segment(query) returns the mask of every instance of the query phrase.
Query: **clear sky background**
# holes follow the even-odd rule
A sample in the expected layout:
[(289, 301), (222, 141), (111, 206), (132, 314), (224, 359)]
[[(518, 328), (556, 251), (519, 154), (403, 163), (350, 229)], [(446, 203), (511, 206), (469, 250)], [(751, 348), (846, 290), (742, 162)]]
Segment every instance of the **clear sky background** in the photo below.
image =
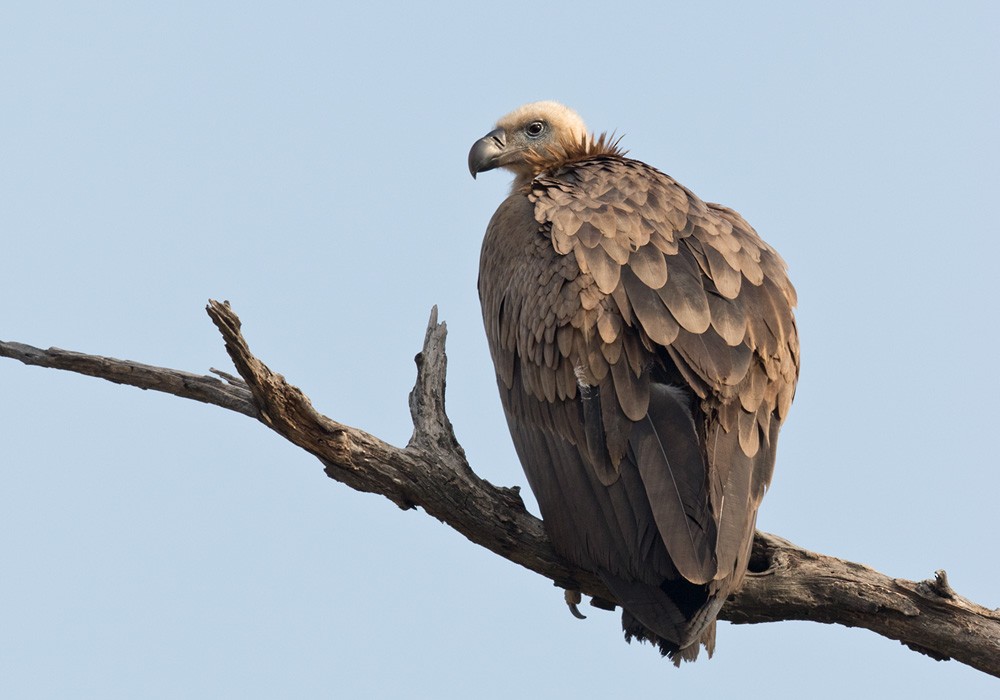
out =
[[(1000, 178), (1000, 6), (993, 2), (699, 3), (444, 4), (278, 3), (38, 3), (0, 8), (0, 337), (196, 371), (232, 367), (203, 308), (208, 298), (231, 299), (254, 353), (306, 392), (323, 413), (401, 446), (411, 434), (406, 400), (430, 307), (437, 303), (449, 329), (448, 411), (475, 470), (497, 485), (525, 485), (500, 409), (480, 319), (476, 280), (481, 234), (509, 184), (505, 173), (468, 177), (466, 152), (500, 115), (529, 100), (558, 99), (578, 109), (593, 130), (625, 133), (624, 146), (708, 199), (735, 207), (784, 255), (799, 293), (803, 364), (796, 404), (781, 436), (777, 470), (758, 525), (808, 548), (868, 564), (892, 576), (920, 580), (945, 567), (957, 592), (990, 607), (1000, 606), (998, 539), (998, 234), (996, 209)], [(676, 670), (648, 647), (623, 643), (617, 615), (594, 610), (586, 622), (572, 619), (551, 583), (469, 543), (436, 520), (328, 480), (318, 462), (250, 419), (189, 401), (0, 359), (0, 697), (302, 698), (717, 697), (997, 697), (999, 682), (954, 662), (938, 663), (866, 631), (808, 623), (720, 627), (717, 657)]]

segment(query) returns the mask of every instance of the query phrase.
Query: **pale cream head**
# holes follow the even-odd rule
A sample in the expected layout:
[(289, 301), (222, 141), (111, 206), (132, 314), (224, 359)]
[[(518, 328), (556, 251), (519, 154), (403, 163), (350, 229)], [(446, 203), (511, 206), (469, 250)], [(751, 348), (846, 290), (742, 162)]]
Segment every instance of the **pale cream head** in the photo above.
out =
[(535, 121), (545, 122), (550, 126), (555, 139), (567, 143), (579, 143), (587, 137), (587, 131), (584, 121), (575, 111), (558, 102), (552, 101), (538, 101), (521, 106), (499, 119), (496, 124), (497, 128), (502, 128), (511, 133)]
[(541, 101), (523, 105), (498, 120), (495, 129), (474, 144), (469, 155), (469, 168), (474, 178), (477, 173), (499, 168), (508, 169), (516, 175), (515, 187), (531, 177), (537, 161), (531, 158), (532, 154), (537, 155), (556, 149), (565, 151), (590, 142), (585, 124), (576, 112), (558, 102), (550, 101)]

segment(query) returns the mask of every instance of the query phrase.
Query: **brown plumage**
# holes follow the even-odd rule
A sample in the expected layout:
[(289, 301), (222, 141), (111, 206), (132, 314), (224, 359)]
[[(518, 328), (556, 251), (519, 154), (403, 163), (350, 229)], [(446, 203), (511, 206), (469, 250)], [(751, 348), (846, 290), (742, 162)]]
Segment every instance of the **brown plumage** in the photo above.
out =
[(793, 315), (795, 296), (782, 260), (735, 211), (703, 201), (659, 170), (626, 157), (610, 139), (590, 136), (577, 114), (555, 102), (529, 103), (498, 121), (497, 128), (474, 145), (468, 159), (472, 174), (502, 166), (516, 174), (512, 192), (490, 220), (482, 250), (479, 289), (486, 331), (511, 435), (553, 543), (563, 556), (600, 576), (622, 604), (625, 635), (651, 641), (676, 660), (696, 657), (699, 641), (712, 651), (716, 616), (727, 596), (739, 586), (746, 570), (758, 506), (772, 475), (779, 425), (788, 413), (798, 373), (798, 342)]

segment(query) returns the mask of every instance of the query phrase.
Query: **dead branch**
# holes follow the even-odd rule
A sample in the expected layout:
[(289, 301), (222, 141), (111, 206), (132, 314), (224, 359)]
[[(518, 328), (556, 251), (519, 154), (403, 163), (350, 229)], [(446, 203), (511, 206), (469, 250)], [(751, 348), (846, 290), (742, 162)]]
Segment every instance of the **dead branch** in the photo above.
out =
[[(252, 355), (240, 329), (240, 321), (227, 303), (211, 302), (206, 310), (221, 333), (242, 382), (214, 369), (219, 378), (53, 348), (43, 350), (24, 344), (0, 341), (0, 354), (36, 366), (62, 369), (215, 405), (256, 418), (321, 461), (328, 476), (358, 490), (383, 495), (404, 509), (419, 507), (482, 546), (553, 581), (557, 586), (586, 593), (598, 607), (608, 607), (615, 599), (592, 573), (574, 568), (554, 552), (539, 520), (526, 511), (516, 488), (497, 487), (475, 475), (445, 413), (446, 328), (433, 309), (421, 353), (416, 356), (417, 379), (409, 400), (414, 432), (406, 448), (397, 448), (367, 433), (317, 413), (306, 396)], [(804, 550), (776, 536), (757, 532), (750, 572), (741, 590), (728, 601), (719, 618), (738, 624), (791, 620), (807, 620), (865, 628), (939, 660), (954, 659), (1000, 678), (1000, 611), (986, 609), (955, 594), (942, 570), (932, 580), (917, 582), (891, 578), (862, 565)]]

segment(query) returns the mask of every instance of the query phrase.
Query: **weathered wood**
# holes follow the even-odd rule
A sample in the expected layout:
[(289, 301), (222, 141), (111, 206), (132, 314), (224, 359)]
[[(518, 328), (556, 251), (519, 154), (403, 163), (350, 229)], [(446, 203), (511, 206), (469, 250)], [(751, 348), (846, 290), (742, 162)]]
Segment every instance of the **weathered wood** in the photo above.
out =
[(221, 407), (256, 418), (257, 411), (250, 392), (243, 383), (235, 384), (229, 375), (212, 370), (226, 379), (228, 383), (215, 377), (148, 365), (137, 362), (75, 352), (53, 347), (45, 350), (21, 343), (0, 341), (0, 357), (7, 357), (18, 360), (27, 365), (64, 370), (146, 390), (159, 391)]
[[(469, 465), (445, 412), (446, 328), (433, 309), (421, 353), (416, 356), (417, 379), (409, 400), (415, 430), (406, 448), (395, 447), (363, 431), (335, 421), (315, 411), (306, 395), (253, 356), (241, 332), (239, 319), (228, 304), (211, 301), (207, 311), (221, 333), (242, 382), (215, 370), (228, 381), (129, 361), (0, 341), (0, 354), (36, 366), (62, 369), (220, 406), (255, 418), (320, 459), (328, 476), (358, 490), (384, 495), (402, 508), (419, 507), (482, 546), (549, 579), (561, 587), (590, 595), (601, 608), (614, 598), (594, 575), (569, 565), (554, 552), (539, 519), (527, 512), (516, 489), (497, 487), (477, 476)], [(955, 594), (942, 571), (933, 580), (918, 582), (890, 578), (863, 565), (807, 551), (775, 536), (757, 532), (750, 572), (741, 588), (725, 605), (719, 618), (740, 624), (790, 620), (808, 620), (869, 629), (938, 660), (953, 659), (1000, 678), (1000, 611), (986, 609)]]
[(719, 618), (738, 624), (794, 620), (803, 620), (864, 628), (900, 642), (937, 660), (953, 659), (1000, 678), (1000, 610), (990, 610), (957, 595), (951, 588), (943, 571), (936, 571), (933, 579), (917, 582), (889, 577), (864, 565), (805, 550), (779, 537), (757, 531), (755, 539), (750, 572), (741, 588), (726, 604)]

